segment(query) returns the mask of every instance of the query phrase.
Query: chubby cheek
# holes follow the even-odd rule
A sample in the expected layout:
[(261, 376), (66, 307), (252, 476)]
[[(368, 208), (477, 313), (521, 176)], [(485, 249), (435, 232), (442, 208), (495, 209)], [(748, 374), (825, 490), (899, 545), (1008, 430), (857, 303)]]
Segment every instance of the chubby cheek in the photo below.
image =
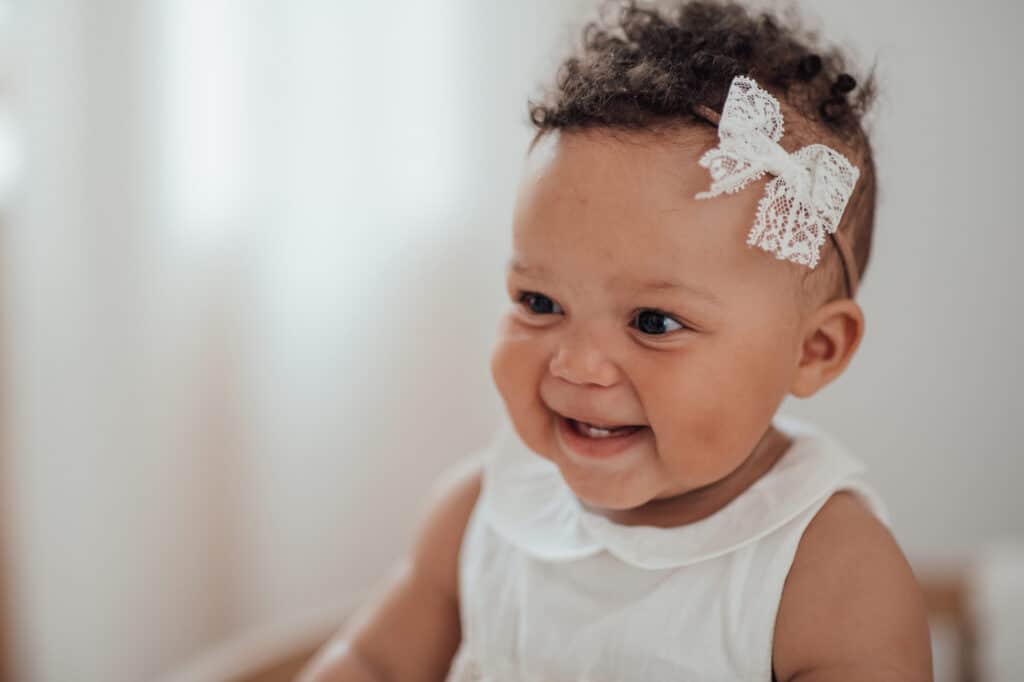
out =
[(649, 389), (639, 388), (648, 397), (648, 416), (656, 438), (659, 461), (671, 480), (674, 493), (702, 486), (721, 477), (731, 464), (730, 439), (727, 434), (729, 423), (735, 416), (721, 398), (722, 387), (711, 372), (698, 367), (689, 366), (679, 371), (670, 371), (653, 378)]
[(660, 460), (678, 488), (692, 489), (721, 479), (737, 468), (749, 455), (762, 437), (785, 394), (785, 382), (777, 362), (772, 360), (769, 349), (760, 349), (751, 353), (747, 344), (738, 344), (730, 347), (722, 343), (714, 356), (704, 356), (699, 363), (689, 361), (677, 371), (665, 372), (654, 378), (651, 393), (659, 396), (650, 402), (653, 411), (651, 418), (657, 438)]
[(541, 379), (546, 368), (543, 350), (530, 331), (514, 321), (510, 313), (501, 319), (495, 344), (492, 350), (490, 366), (493, 382), (505, 405), (509, 418), (522, 440), (534, 451), (545, 456), (553, 444), (550, 413), (540, 400), (539, 387)]

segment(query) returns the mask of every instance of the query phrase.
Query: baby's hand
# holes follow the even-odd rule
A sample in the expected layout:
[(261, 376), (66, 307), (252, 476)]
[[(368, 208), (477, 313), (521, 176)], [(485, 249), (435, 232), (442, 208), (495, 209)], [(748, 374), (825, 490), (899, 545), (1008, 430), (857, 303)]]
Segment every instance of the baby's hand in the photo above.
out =
[(444, 680), (461, 639), (457, 583), (458, 555), (463, 533), (479, 493), (480, 475), (477, 467), (451, 483), (436, 499), (420, 528), (415, 548), (381, 596), (364, 607), (352, 624), (326, 644), (298, 678), (296, 682), (361, 682), (422, 681), (439, 682)]

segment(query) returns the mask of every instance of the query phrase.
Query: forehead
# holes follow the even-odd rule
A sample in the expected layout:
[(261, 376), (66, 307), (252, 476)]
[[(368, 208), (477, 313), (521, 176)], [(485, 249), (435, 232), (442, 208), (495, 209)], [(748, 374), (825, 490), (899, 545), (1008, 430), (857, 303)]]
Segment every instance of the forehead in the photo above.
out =
[(521, 180), (513, 228), (513, 260), (548, 272), (599, 275), (611, 286), (638, 280), (682, 280), (692, 286), (728, 294), (753, 286), (772, 286), (791, 282), (792, 272), (770, 254), (745, 244), (765, 182), (753, 182), (741, 192), (701, 201), (693, 197), (710, 186), (709, 172), (697, 163), (702, 154), (718, 142), (713, 127), (684, 129), (658, 135), (597, 130), (545, 135), (528, 155)]

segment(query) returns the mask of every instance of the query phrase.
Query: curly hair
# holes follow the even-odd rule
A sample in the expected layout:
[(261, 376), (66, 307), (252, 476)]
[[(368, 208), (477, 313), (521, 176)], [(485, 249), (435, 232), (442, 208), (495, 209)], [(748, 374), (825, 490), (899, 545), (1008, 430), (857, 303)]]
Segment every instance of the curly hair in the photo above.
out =
[[(860, 83), (846, 71), (846, 58), (837, 48), (823, 49), (815, 33), (803, 29), (795, 12), (783, 19), (767, 11), (755, 12), (731, 0), (679, 0), (638, 5), (637, 1), (605, 1), (598, 19), (584, 24), (581, 51), (565, 60), (558, 69), (555, 87), (546, 91), (540, 102), (528, 101), (529, 119), (538, 130), (534, 141), (551, 130), (606, 128), (657, 133), (689, 125), (708, 125), (694, 110), (702, 105), (721, 112), (733, 77), (747, 74), (797, 114), (796, 120), (787, 119), (787, 143), (825, 142), (845, 153), (862, 172), (838, 228), (850, 242), (859, 278), (863, 279), (871, 249), (876, 199), (876, 181), (872, 150), (862, 122), (876, 94), (873, 74)], [(841, 262), (834, 248), (823, 249), (821, 267), (804, 272), (805, 293), (815, 298), (824, 293), (827, 300), (843, 295), (845, 284)]]

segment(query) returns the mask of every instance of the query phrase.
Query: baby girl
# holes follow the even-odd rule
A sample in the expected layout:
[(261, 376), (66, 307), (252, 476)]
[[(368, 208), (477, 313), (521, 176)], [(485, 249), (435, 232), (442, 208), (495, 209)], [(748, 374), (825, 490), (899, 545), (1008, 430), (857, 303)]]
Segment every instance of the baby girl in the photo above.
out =
[(437, 496), (400, 575), (307, 667), (302, 680), (561, 682), (931, 680), (930, 641), (922, 595), (859, 461), (823, 429), (776, 412), (786, 396), (811, 397), (844, 373), (865, 333), (865, 316), (855, 298), (871, 249), (876, 189), (871, 147), (861, 122), (873, 90), (849, 74), (844, 58), (789, 22), (727, 2), (677, 2), (650, 7), (630, 3), (584, 29), (582, 52), (564, 62), (549, 96), (529, 106), (537, 134), (528, 151), (514, 217), (506, 283), (510, 305), (501, 322), (490, 369), (507, 417), (475, 465)]

